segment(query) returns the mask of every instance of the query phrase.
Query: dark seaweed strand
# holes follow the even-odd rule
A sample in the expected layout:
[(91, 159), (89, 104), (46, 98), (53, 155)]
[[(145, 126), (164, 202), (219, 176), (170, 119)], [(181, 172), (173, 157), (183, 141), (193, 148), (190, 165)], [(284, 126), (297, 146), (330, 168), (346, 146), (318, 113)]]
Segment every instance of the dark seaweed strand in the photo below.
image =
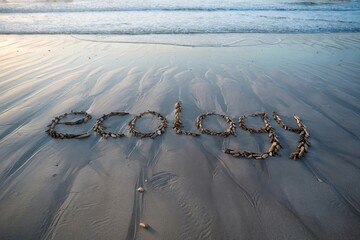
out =
[(200, 134), (198, 133), (193, 132), (189, 131), (185, 131), (181, 129), (182, 125), (181, 116), (181, 111), (182, 107), (181, 105), (181, 101), (177, 101), (175, 105), (175, 120), (173, 126), (173, 128), (176, 134), (180, 135), (182, 134), (192, 136), (200, 136)]
[[(211, 135), (219, 135), (224, 137), (228, 137), (230, 135), (235, 135), (235, 130), (236, 126), (235, 122), (231, 119), (231, 117), (225, 115), (219, 114), (212, 112), (206, 112), (208, 113), (204, 113), (198, 116), (196, 120), (195, 125), (199, 130), (201, 133)], [(218, 116), (224, 119), (229, 125), (229, 126), (226, 130), (222, 131), (214, 131), (203, 127), (202, 121), (208, 116), (210, 116), (211, 115)]]
[[(78, 138), (76, 139), (86, 138), (90, 136), (90, 134), (86, 133), (75, 134), (59, 133), (54, 129), (57, 124), (72, 125), (76, 125), (88, 122), (92, 117), (92, 116), (85, 111), (81, 111), (77, 112), (72, 111), (69, 113), (65, 113), (59, 116), (54, 118), (51, 123), (47, 126), (48, 128), (45, 132), (50, 136), (54, 138), (63, 139), (67, 139)], [(74, 121), (70, 122), (70, 121), (65, 122), (61, 122), (59, 121), (69, 115), (85, 115), (85, 117), (76, 121)]]
[[(136, 137), (140, 137), (143, 138), (147, 137), (154, 138), (160, 135), (165, 132), (165, 130), (168, 124), (167, 120), (159, 113), (154, 111), (147, 111), (137, 115), (128, 123), (130, 130), (129, 130), (132, 135)], [(154, 131), (148, 132), (141, 132), (137, 130), (136, 131), (135, 125), (136, 121), (144, 115), (152, 115), (156, 117), (160, 120), (160, 124)]]
[(106, 128), (103, 123), (106, 119), (112, 116), (122, 116), (130, 114), (126, 112), (111, 112), (109, 113), (104, 115), (98, 119), (96, 121), (93, 127), (93, 130), (101, 136), (105, 138), (106, 140), (108, 137), (117, 138), (123, 137), (126, 135), (122, 133), (109, 132), (105, 131)]
[(310, 142), (308, 141), (309, 135), (307, 130), (305, 126), (302, 122), (300, 118), (294, 114), (293, 117), (298, 127), (299, 128), (295, 128), (285, 125), (279, 116), (276, 112), (272, 113), (274, 119), (280, 126), (286, 130), (294, 132), (299, 134), (300, 135), (297, 147), (295, 149), (289, 156), (290, 159), (295, 160), (305, 156), (305, 154), (308, 150), (309, 145), (310, 147)]
[(238, 122), (240, 128), (246, 131), (248, 131), (252, 133), (268, 133), (269, 139), (270, 144), (271, 144), (267, 152), (259, 152), (261, 153), (254, 152), (242, 151), (238, 151), (231, 149), (228, 148), (223, 151), (227, 154), (233, 155), (231, 156), (236, 157), (240, 157), (259, 160), (264, 159), (270, 156), (273, 156), (277, 154), (281, 146), (279, 140), (274, 131), (273, 127), (269, 124), (269, 119), (266, 113), (262, 112), (259, 112), (254, 114), (248, 115), (251, 117), (255, 117), (260, 116), (262, 119), (264, 123), (264, 127), (258, 129), (250, 127), (247, 126), (244, 122), (244, 120), (248, 117), (244, 116), (240, 116)]

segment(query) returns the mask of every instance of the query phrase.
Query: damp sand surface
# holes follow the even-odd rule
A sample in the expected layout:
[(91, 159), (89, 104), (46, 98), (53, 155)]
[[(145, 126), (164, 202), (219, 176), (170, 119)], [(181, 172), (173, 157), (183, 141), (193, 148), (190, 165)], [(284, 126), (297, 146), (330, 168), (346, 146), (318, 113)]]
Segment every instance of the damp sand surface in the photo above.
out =
[[(360, 239), (360, 149), (360, 33), (335, 33), (329, 34), (238, 34), (250, 40), (237, 42), (229, 47), (196, 47), (156, 44), (138, 44), (109, 42), (84, 40), (67, 35), (0, 35), (0, 239), (262, 239), (327, 239)], [(232, 157), (222, 151), (227, 147), (243, 151), (266, 151), (269, 147), (267, 134), (252, 134), (237, 128), (237, 135), (228, 137), (203, 135), (196, 137), (177, 135), (171, 128), (174, 121), (174, 103), (179, 100), (183, 103), (182, 118), (184, 131), (198, 131), (194, 125), (197, 116), (206, 111), (229, 115), (237, 122), (237, 117), (261, 111), (268, 113), (271, 123), (283, 146), (279, 155), (260, 161)], [(127, 124), (135, 115), (150, 110), (160, 112), (170, 123), (165, 132), (154, 139), (130, 137)], [(78, 126), (56, 126), (57, 131), (72, 133), (90, 132), (91, 136), (86, 139), (59, 140), (51, 138), (45, 133), (46, 127), (54, 117), (72, 111), (88, 111), (94, 117), (86, 124)], [(305, 157), (297, 161), (288, 160), (288, 156), (297, 145), (298, 135), (284, 130), (271, 118), (272, 111), (277, 111), (287, 125), (296, 126), (291, 114), (297, 114), (309, 130), (311, 146)], [(127, 137), (116, 139), (104, 139), (91, 130), (96, 118), (112, 111), (127, 111), (130, 115), (122, 117), (114, 116), (104, 121), (108, 131), (123, 132)], [(158, 120), (150, 116), (137, 121), (139, 131), (150, 131), (158, 126)], [(221, 119), (214, 117), (204, 120), (204, 125), (215, 130), (221, 130), (228, 127)], [(261, 120), (249, 118), (245, 121), (249, 126), (261, 127)], [(140, 222), (150, 224), (146, 230), (138, 226)], [(140, 186), (144, 188), (143, 194), (135, 190)]]

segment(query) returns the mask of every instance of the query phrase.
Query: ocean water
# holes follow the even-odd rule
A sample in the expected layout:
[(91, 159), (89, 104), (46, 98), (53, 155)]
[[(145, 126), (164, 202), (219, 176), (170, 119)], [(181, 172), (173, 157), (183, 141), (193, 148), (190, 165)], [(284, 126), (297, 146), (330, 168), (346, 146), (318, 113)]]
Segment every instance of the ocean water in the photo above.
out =
[(236, 33), (306, 33), (329, 32), (360, 32), (360, 0), (344, 1), (314, 0), (310, 1), (302, 0), (223, 0), (133, 0), (66, 0), (62, 1), (50, 0), (0, 0), (0, 33), (31, 34), (104, 34), (140, 35), (157, 34)]

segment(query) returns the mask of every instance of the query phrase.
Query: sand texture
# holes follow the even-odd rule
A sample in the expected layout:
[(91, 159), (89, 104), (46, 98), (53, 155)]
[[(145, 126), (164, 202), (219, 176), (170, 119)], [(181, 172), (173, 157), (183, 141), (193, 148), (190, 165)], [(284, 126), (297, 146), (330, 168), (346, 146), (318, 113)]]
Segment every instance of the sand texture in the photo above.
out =
[[(155, 44), (137, 44), (79, 40), (71, 36), (43, 35), (0, 35), (0, 239), (147, 239), (181, 240), (196, 239), (297, 240), (301, 239), (348, 240), (360, 240), (360, 33), (342, 34), (275, 35), (248, 34), (250, 40), (236, 43), (230, 47), (191, 47)], [(175, 101), (182, 101), (182, 115), (183, 130), (199, 132), (195, 126), (196, 117), (205, 112), (214, 112), (231, 116), (236, 123), (239, 116), (248, 115), (260, 111), (266, 112), (283, 148), (278, 156), (257, 160), (232, 157), (222, 151), (228, 147), (243, 151), (263, 152), (270, 147), (267, 134), (252, 134), (236, 127), (236, 136), (223, 137), (203, 134), (197, 137), (176, 134), (172, 128), (175, 117)], [(129, 132), (128, 122), (136, 115), (149, 110), (158, 112), (169, 121), (165, 132), (154, 139), (133, 137)], [(84, 139), (55, 139), (44, 133), (53, 118), (71, 110), (88, 112), (93, 117), (88, 123), (77, 126), (55, 126), (58, 132), (76, 133), (87, 132), (92, 136)], [(289, 155), (296, 147), (299, 135), (282, 129), (271, 116), (272, 111), (277, 112), (287, 125), (297, 126), (292, 117), (294, 113), (300, 117), (309, 131), (311, 146), (305, 157), (295, 161), (289, 159)], [(97, 119), (111, 111), (128, 112), (126, 116), (111, 116), (103, 122), (107, 131), (125, 133), (126, 137), (105, 139), (91, 129)], [(146, 116), (136, 121), (138, 131), (151, 131), (159, 125), (159, 119)], [(207, 128), (222, 130), (228, 127), (222, 119), (212, 116), (203, 120)], [(246, 125), (261, 127), (261, 118), (247, 118)], [(139, 226), (140, 221), (150, 225), (146, 230)], [(136, 192), (137, 187), (143, 187), (145, 192)]]

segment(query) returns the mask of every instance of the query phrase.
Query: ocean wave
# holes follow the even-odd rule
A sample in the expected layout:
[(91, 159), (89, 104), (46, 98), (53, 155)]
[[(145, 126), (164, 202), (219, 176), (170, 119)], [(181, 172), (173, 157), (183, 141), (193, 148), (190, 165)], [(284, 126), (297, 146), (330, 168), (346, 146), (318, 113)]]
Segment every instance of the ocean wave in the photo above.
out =
[(336, 4), (331, 3), (313, 4), (309, 7), (305, 4), (287, 4), (283, 3), (267, 4), (250, 3), (246, 4), (205, 4), (201, 6), (198, 1), (193, 4), (167, 4), (150, 6), (140, 5), (136, 3), (127, 5), (105, 4), (95, 1), (96, 5), (88, 4), (80, 1), (75, 5), (65, 3), (23, 4), (0, 4), (0, 33), (11, 34), (122, 34), (129, 35), (164, 34), (230, 33), (306, 33), (329, 32), (360, 32), (360, 2), (356, 2)]
[(255, 28), (230, 29), (205, 29), (201, 30), (191, 29), (170, 29), (166, 30), (150, 29), (113, 30), (106, 30), (96, 29), (92, 30), (88, 29), (31, 29), (27, 30), (23, 29), (19, 30), (18, 29), (0, 30), (0, 34), (36, 34), (51, 34), (49, 35), (58, 34), (67, 34), (90, 35), (95, 35), (99, 34), (104, 35), (130, 35), (134, 36), (145, 35), (181, 35), (210, 34), (226, 34), (249, 33), (271, 33), (282, 34), (287, 33), (291, 34), (296, 33), (337, 33), (356, 32), (360, 32), (360, 27), (353, 27), (331, 28), (308, 28), (304, 29), (296, 28)]
[(265, 5), (261, 4), (246, 4), (238, 6), (206, 6), (208, 5), (201, 6), (193, 5), (185, 6), (167, 6), (169, 5), (161, 6), (112, 6), (111, 4), (107, 6), (101, 5), (92, 5), (86, 6), (80, 5), (56, 4), (42, 5), (37, 4), (23, 5), (18, 6), (16, 5), (0, 4), (0, 13), (39, 13), (62, 12), (112, 12), (116, 11), (120, 12), (133, 11), (210, 11), (263, 11), (360, 11), (360, 3), (346, 4), (305, 4), (269, 4)]

